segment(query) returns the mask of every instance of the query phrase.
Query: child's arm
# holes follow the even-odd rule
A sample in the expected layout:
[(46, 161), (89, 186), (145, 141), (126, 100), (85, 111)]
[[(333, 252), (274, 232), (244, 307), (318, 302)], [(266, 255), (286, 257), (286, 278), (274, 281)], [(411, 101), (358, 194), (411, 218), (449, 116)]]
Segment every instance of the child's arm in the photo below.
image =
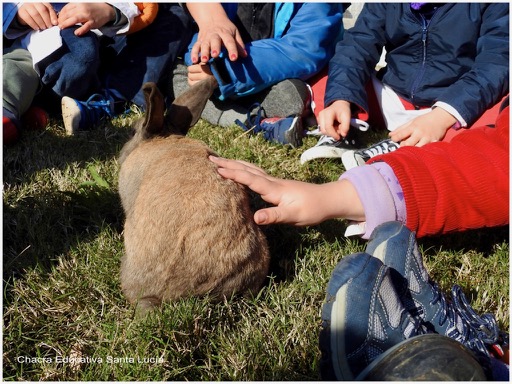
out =
[(218, 172), (224, 177), (245, 185), (260, 195), (266, 201), (276, 206), (259, 210), (254, 214), (254, 219), (257, 224), (291, 224), (299, 226), (315, 225), (332, 218), (346, 218), (352, 220), (361, 221), (365, 220), (363, 207), (356, 191), (350, 182), (346, 180), (342, 180), (318, 185), (299, 181), (278, 179), (268, 175), (261, 169), (251, 164), (245, 162), (220, 158), (210, 156), (211, 160), (219, 166)]
[(500, 114), (496, 122), (496, 128), (476, 127), (460, 134), (448, 142), (433, 143), (420, 148), (405, 147), (391, 153), (373, 158), (368, 163), (381, 161), (387, 163), (393, 170), (402, 189), (407, 213), (406, 223), (409, 229), (416, 231), (418, 236), (423, 236), (472, 229), (505, 225), (509, 223), (509, 121), (509, 108), (505, 108)]

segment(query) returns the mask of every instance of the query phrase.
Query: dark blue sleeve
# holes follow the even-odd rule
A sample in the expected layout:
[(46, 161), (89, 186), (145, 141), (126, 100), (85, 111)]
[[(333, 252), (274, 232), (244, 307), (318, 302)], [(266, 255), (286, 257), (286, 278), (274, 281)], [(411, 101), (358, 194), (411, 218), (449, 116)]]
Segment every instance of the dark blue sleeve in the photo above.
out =
[(477, 54), (473, 67), (439, 96), (438, 101), (445, 102), (457, 110), (470, 126), (487, 110), (500, 101), (509, 91), (509, 3), (490, 3), (486, 8), (482, 16), (481, 32), (477, 44)]
[(343, 39), (337, 44), (335, 54), (329, 63), (329, 71), (324, 102), (326, 107), (336, 100), (346, 100), (358, 106), (367, 111), (368, 107), (365, 86), (378, 62), (385, 43), (385, 22), (388, 5), (380, 3), (366, 3), (363, 7), (354, 26), (344, 34)]

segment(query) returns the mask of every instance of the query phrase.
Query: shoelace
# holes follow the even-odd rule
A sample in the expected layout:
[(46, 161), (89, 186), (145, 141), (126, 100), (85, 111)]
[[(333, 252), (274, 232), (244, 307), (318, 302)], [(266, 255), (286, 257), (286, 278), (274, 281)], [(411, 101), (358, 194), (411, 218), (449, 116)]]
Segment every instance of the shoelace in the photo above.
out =
[(458, 285), (453, 285), (452, 292), (454, 306), (458, 309), (459, 315), (466, 321), (467, 321), (471, 328), (475, 330), (479, 339), (486, 345), (488, 351), (497, 358), (502, 359), (505, 353), (504, 350), (509, 348), (509, 337), (508, 333), (501, 331), (498, 326), (495, 317), (491, 314), (478, 315), (471, 306), (461, 289)]
[(330, 136), (322, 134), (319, 127), (311, 131), (307, 131), (305, 135), (312, 136), (318, 136), (320, 137), (315, 147), (322, 146), (344, 147), (348, 146), (353, 147), (357, 147), (358, 143), (357, 135), (355, 131), (359, 131), (364, 132), (369, 129), (369, 124), (362, 120), (355, 118), (351, 118), (350, 123), (351, 128), (348, 133), (346, 137), (342, 137), (339, 141)]
[(333, 137), (325, 135), (322, 135), (318, 141), (317, 146), (326, 145), (331, 145), (337, 142)]
[[(263, 137), (267, 140), (271, 141), (271, 140), (275, 139), (274, 134), (275, 133), (273, 129), (265, 129), (261, 124), (261, 122), (264, 118), (264, 108), (258, 103), (254, 103), (249, 109), (247, 113), (247, 122), (248, 126), (242, 122), (238, 119), (235, 120), (235, 123), (241, 127), (246, 131), (251, 130), (256, 134), (263, 131)], [(251, 113), (257, 108), (256, 114)]]
[(436, 296), (431, 302), (432, 306), (440, 302), (441, 310), (439, 321), (439, 325), (443, 326), (448, 319), (454, 326), (459, 323), (462, 329), (454, 328), (446, 335), (457, 340), (471, 349), (475, 352), (479, 352), (487, 357), (491, 356), (487, 347), (497, 342), (499, 335), (499, 330), (494, 316), (490, 314), (486, 314), (479, 316), (470, 305), (460, 287), (457, 285), (452, 286), (452, 302), (451, 308), (436, 283), (432, 283)]
[[(238, 119), (235, 120), (235, 123), (245, 130), (247, 131), (253, 129), (256, 133), (262, 130), (260, 124), (263, 112), (264, 114), (263, 107), (258, 103), (254, 103), (249, 109), (247, 113), (247, 125), (242, 122)], [(256, 113), (253, 117), (252, 111), (257, 108), (258, 108)]]
[(86, 106), (90, 109), (99, 109), (109, 116), (112, 116), (113, 114), (111, 110), (111, 102), (104, 97), (103, 95), (99, 94), (93, 94), (85, 103)]
[(394, 151), (400, 146), (396, 143), (389, 140), (384, 140), (366, 149), (362, 150), (362, 153), (366, 156), (370, 158), (374, 157), (378, 155), (388, 153)]
[(112, 108), (110, 101), (106, 100), (105, 96), (98, 94), (94, 94), (90, 96), (86, 102), (78, 102), (78, 105), (81, 111), (82, 117), (79, 124), (81, 130), (87, 130), (93, 125), (97, 124), (101, 118), (106, 116), (113, 117)]

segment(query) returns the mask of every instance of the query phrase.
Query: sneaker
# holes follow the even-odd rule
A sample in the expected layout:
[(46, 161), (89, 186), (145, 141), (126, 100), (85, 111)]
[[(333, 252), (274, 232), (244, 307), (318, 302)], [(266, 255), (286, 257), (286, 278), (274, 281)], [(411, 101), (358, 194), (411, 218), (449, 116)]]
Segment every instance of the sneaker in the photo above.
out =
[(49, 116), (45, 110), (37, 106), (31, 106), (21, 117), (21, 123), (24, 128), (30, 130), (42, 130), (48, 125), (49, 121)]
[(446, 381), (487, 381), (488, 379), (481, 365), (470, 350), (451, 338), (433, 333), (429, 333), (409, 338), (389, 349), (372, 362), (358, 377), (358, 381), (370, 381), (374, 382), (381, 381), (425, 381), (429, 382)]
[(452, 289), (452, 302), (448, 301), (437, 285), (430, 278), (424, 265), (422, 257), (418, 249), (415, 234), (399, 222), (390, 222), (378, 226), (374, 231), (367, 245), (366, 252), (377, 258), (390, 268), (394, 286), (397, 291), (404, 306), (414, 318), (421, 322), (432, 331), (456, 340), (471, 350), (477, 355), (486, 358), (491, 356), (490, 350), (495, 351), (495, 345), (501, 341), (508, 340), (508, 335), (500, 333), (494, 316), (490, 314), (478, 315), (470, 305), (459, 286), (455, 285)]
[(319, 343), (322, 354), (320, 365), (320, 372), (323, 380), (353, 380), (376, 358), (390, 348), (406, 339), (426, 332), (403, 306), (393, 286), (389, 273), (389, 268), (376, 258), (366, 253), (358, 253), (344, 257), (335, 268), (328, 285), (326, 300), (322, 308), (322, 324)]
[(9, 145), (13, 144), (18, 141), (19, 137), (18, 123), (17, 122), (14, 118), (10, 118), (6, 116), (3, 116), (3, 144), (5, 145)]
[(399, 144), (396, 143), (389, 139), (386, 139), (375, 144), (365, 149), (361, 149), (350, 151), (346, 151), (342, 156), (342, 161), (344, 166), (346, 170), (365, 164), (369, 159), (378, 155), (392, 152), (399, 148)]
[[(340, 140), (337, 140), (329, 136), (324, 135), (320, 135), (320, 138), (315, 146), (310, 148), (303, 152), (300, 158), (301, 165), (311, 160), (321, 158), (341, 158), (345, 152), (355, 150), (361, 146), (357, 133), (357, 130), (366, 131), (369, 127), (367, 123), (358, 119), (351, 119), (351, 128), (346, 136)], [(307, 134), (314, 135), (320, 132), (318, 129)]]
[[(247, 115), (247, 123), (245, 124), (238, 119), (234, 122), (247, 131), (251, 130), (255, 133), (259, 133), (262, 132), (265, 139), (269, 141), (276, 142), (283, 144), (288, 144), (295, 148), (302, 145), (302, 136), (303, 132), (302, 124), (302, 120), (300, 116), (291, 116), (283, 118), (277, 117), (269, 118), (263, 117), (264, 113), (263, 107), (260, 104), (256, 103), (250, 109)], [(252, 111), (257, 108), (256, 114), (252, 116)]]
[(61, 103), (63, 120), (66, 132), (68, 135), (72, 135), (76, 134), (80, 131), (85, 131), (90, 129), (99, 124), (102, 119), (106, 117), (114, 117), (114, 104), (112, 99), (99, 94), (93, 94), (85, 103), (66, 96), (62, 98)]

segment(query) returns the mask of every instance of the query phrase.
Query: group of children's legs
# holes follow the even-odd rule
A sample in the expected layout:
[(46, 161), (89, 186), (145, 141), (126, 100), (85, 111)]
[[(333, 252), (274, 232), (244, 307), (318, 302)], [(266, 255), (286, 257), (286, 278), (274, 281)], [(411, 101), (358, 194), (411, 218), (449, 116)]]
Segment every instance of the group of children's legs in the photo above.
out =
[(3, 87), (4, 133), (4, 140), (6, 144), (16, 141), (25, 126), (19, 118), (33, 105), (55, 117), (63, 114), (66, 133), (71, 134), (83, 129), (89, 129), (98, 124), (101, 119), (107, 116), (112, 117), (126, 110), (132, 103), (145, 110), (145, 102), (141, 91), (142, 85), (146, 82), (156, 82), (164, 92), (169, 90), (170, 70), (178, 55), (183, 52), (191, 37), (193, 30), (191, 22), (184, 9), (176, 4), (160, 4), (158, 14), (153, 22), (136, 33), (111, 36), (99, 36), (92, 31), (80, 36), (75, 35), (76, 26), (60, 30), (62, 46), (34, 67), (30, 52), (25, 49), (4, 49)]

